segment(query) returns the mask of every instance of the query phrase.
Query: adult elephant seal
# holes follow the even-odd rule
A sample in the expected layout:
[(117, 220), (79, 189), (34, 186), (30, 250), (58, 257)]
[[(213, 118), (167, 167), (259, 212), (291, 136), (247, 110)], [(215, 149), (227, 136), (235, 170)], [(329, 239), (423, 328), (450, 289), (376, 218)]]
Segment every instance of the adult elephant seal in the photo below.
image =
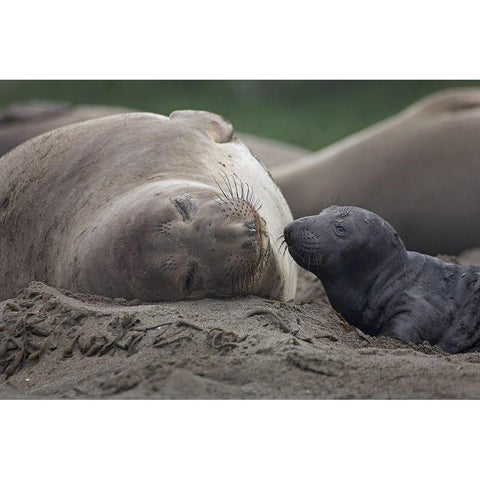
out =
[[(74, 105), (62, 102), (44, 101), (33, 101), (35, 102), (14, 103), (0, 110), (0, 156), (22, 143), (36, 136), (57, 128), (79, 122), (127, 112), (134, 112), (134, 110), (118, 106), (92, 105)], [(308, 150), (295, 145), (245, 133), (238, 133), (237, 137), (248, 146), (253, 155), (260, 159), (265, 166), (269, 168), (295, 161), (310, 153)]]
[(288, 205), (266, 170), (234, 136), (231, 124), (221, 117), (208, 112), (178, 111), (168, 117), (144, 113), (128, 113), (75, 124), (52, 131), (24, 143), (0, 159), (0, 299), (7, 298), (34, 279), (54, 286), (80, 292), (148, 301), (175, 300), (250, 294), (286, 300), (294, 297), (296, 286), (296, 265), (278, 252), (276, 240), (292, 217)]
[(314, 154), (307, 156), (300, 161), (272, 171), (296, 218), (316, 214), (325, 207), (334, 203), (355, 205), (374, 211), (391, 223), (403, 239), (408, 248), (429, 254), (448, 253), (455, 254), (463, 250), (480, 245), (480, 140), (480, 88), (443, 91), (425, 98), (393, 117)]
[(64, 102), (38, 102), (16, 103), (0, 110), (0, 156), (33, 137), (51, 130), (67, 125), (83, 121), (126, 112), (130, 110), (120, 107), (93, 105), (74, 105)]
[(298, 264), (312, 272), (321, 280), (333, 308), (343, 315), (347, 321), (371, 335), (385, 335), (416, 344), (427, 341), (450, 353), (480, 350), (480, 267), (468, 266), (459, 266), (444, 262), (437, 258), (406, 250), (401, 240), (393, 227), (376, 214), (360, 208), (335, 206), (326, 209), (316, 216), (304, 217), (289, 224), (285, 229), (285, 238), (289, 251)]

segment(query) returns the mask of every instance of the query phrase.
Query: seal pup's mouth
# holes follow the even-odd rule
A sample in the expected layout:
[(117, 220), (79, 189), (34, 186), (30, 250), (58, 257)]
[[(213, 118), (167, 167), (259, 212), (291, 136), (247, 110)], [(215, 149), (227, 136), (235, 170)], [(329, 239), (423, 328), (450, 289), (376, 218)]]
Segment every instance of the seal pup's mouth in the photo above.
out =
[(308, 270), (312, 268), (320, 268), (324, 262), (323, 258), (318, 248), (317, 250), (311, 249), (306, 249), (301, 246), (288, 246), (288, 250), (293, 259), (302, 267)]
[(320, 245), (318, 239), (314, 233), (310, 231), (306, 225), (299, 225), (297, 221), (294, 221), (287, 225), (284, 230), (284, 239), (288, 250), (293, 259), (302, 267), (308, 269), (315, 267), (320, 267), (324, 261)]

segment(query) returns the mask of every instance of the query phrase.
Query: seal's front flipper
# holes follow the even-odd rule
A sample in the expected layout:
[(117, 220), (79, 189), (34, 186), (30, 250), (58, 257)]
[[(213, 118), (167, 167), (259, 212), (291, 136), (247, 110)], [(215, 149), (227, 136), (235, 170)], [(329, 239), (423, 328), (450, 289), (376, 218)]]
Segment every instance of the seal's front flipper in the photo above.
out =
[(378, 334), (380, 336), (388, 336), (407, 343), (419, 344), (423, 341), (417, 328), (412, 322), (412, 319), (407, 312), (397, 315), (388, 320), (380, 330)]

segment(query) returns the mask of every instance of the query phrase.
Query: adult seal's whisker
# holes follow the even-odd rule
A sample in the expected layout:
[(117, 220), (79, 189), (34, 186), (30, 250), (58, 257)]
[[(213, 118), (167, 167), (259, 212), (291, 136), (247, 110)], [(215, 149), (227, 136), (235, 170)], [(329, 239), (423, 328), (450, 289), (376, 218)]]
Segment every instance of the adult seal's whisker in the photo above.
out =
[(222, 188), (220, 184), (215, 177), (214, 180), (216, 184), (220, 190), (223, 195), (224, 195), (225, 199), (226, 199), (230, 198), (228, 196)]

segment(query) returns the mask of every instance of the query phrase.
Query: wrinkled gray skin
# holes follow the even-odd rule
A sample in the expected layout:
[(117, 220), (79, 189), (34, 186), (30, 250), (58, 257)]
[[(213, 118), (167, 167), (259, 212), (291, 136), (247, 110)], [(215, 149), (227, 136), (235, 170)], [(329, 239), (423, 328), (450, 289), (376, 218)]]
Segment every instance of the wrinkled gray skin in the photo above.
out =
[(456, 353), (480, 350), (480, 267), (454, 265), (433, 257), (406, 250), (401, 239), (391, 225), (374, 213), (357, 207), (342, 207), (334, 206), (323, 210), (319, 215), (304, 217), (288, 224), (284, 233), (289, 252), (299, 265), (315, 274), (323, 284), (331, 304), (348, 322), (371, 335), (385, 335), (416, 344), (426, 341), (441, 348), (448, 353)]

